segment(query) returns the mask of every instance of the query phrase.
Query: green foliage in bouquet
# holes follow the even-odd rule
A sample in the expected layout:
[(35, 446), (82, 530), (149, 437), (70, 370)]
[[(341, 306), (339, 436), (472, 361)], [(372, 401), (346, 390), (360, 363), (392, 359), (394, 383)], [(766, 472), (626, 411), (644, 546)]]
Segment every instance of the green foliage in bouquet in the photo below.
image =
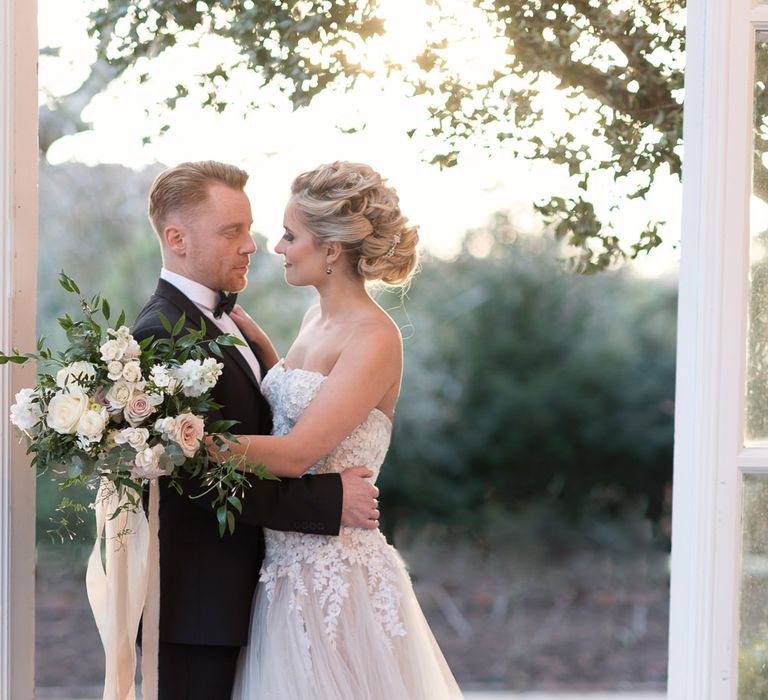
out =
[[(196, 331), (185, 327), (185, 315), (173, 325), (161, 314), (159, 318), (170, 337), (155, 339), (153, 335), (138, 342), (131, 336), (122, 311), (114, 327), (103, 327), (97, 317), (110, 321), (111, 309), (108, 300), (97, 295), (87, 301), (76, 283), (62, 271), (59, 281), (64, 291), (77, 295), (82, 315), (77, 320), (66, 314), (58, 320), (69, 342), (66, 350), (53, 353), (40, 337), (35, 353), (0, 354), (0, 364), (39, 361), (37, 386), (20, 390), (11, 409), (11, 420), (26, 440), (33, 466), (41, 473), (51, 472), (62, 490), (82, 483), (94, 489), (102, 479), (108, 479), (124, 499), (110, 517), (116, 517), (123, 508), (141, 508), (144, 485), (150, 480), (169, 476), (171, 486), (183, 494), (185, 484), (197, 482), (201, 487), (189, 498), (208, 498), (215, 510), (220, 534), (235, 531), (235, 511), (242, 511), (242, 497), (250, 476), (275, 479), (261, 465), (247, 464), (244, 457), (232, 454), (226, 442), (237, 440), (230, 431), (236, 421), (215, 420), (206, 426), (218, 454), (214, 461), (206, 439), (205, 415), (210, 419), (222, 407), (210, 398), (223, 366), (214, 357), (223, 357), (222, 347), (242, 344), (241, 339), (226, 335), (206, 339), (205, 323)], [(58, 535), (71, 534), (70, 526), (80, 519), (83, 508), (65, 497), (57, 508)]]

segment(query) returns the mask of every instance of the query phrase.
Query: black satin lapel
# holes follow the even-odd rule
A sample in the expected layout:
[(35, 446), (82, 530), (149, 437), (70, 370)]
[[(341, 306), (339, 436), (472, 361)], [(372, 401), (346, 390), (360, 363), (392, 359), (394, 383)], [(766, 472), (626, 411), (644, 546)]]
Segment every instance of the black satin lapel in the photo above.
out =
[[(213, 321), (205, 317), (197, 306), (179, 290), (165, 280), (160, 279), (155, 294), (169, 301), (186, 314), (187, 325), (197, 330), (201, 330), (203, 320), (206, 328), (205, 338), (213, 340), (225, 333)], [(260, 389), (259, 384), (250, 366), (236, 346), (220, 346), (225, 357), (238, 364), (255, 386)], [(262, 364), (257, 355), (260, 366)]]

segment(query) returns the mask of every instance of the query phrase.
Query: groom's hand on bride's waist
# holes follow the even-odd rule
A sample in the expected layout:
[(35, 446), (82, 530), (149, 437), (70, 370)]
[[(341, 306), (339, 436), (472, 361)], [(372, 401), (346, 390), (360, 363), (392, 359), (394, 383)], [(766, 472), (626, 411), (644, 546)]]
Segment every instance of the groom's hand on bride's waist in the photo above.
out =
[(377, 498), (380, 490), (368, 480), (373, 476), (373, 472), (363, 467), (354, 467), (341, 472), (341, 477), (343, 489), (343, 500), (341, 522), (342, 526), (375, 529), (379, 526), (379, 514)]

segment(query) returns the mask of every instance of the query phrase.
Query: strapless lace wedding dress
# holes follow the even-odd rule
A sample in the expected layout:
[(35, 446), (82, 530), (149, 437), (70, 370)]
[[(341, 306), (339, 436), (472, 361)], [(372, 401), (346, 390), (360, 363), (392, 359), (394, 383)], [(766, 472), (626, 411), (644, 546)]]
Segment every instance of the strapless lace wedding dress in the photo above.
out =
[[(266, 552), (252, 614), (249, 645), (241, 653), (233, 700), (446, 700), (462, 696), (418, 604), (401, 558), (380, 532), (342, 527), (338, 537), (265, 530)], [(275, 435), (288, 433), (319, 390), (326, 377), (318, 372), (284, 368), (281, 361), (266, 374), (261, 387), (273, 410)], [(390, 443), (391, 423), (386, 415), (376, 409), (329, 454), (312, 467), (308, 473), (339, 472), (354, 465), (366, 465), (377, 475)]]

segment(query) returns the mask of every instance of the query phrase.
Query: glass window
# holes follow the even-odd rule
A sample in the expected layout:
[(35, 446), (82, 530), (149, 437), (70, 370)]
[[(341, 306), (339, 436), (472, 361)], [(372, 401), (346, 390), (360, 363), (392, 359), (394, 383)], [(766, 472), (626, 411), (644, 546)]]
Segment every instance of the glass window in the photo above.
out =
[(745, 475), (743, 486), (743, 497), (741, 587), (738, 700), (755, 700), (768, 698), (768, 475)]
[(768, 32), (757, 32), (754, 96), (752, 195), (750, 205), (750, 226), (751, 230), (749, 311), (748, 324), (748, 352), (746, 394), (746, 444), (751, 446), (768, 445), (768, 89)]

